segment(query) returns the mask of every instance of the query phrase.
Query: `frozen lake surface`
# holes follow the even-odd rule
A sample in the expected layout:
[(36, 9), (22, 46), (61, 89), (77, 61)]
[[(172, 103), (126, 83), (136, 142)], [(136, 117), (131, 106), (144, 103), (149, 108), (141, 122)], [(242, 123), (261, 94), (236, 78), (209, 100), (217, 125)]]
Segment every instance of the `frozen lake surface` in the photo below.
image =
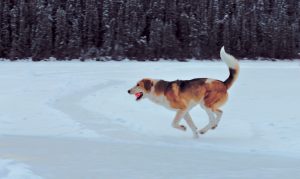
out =
[[(197, 139), (193, 139), (191, 130), (183, 132), (170, 127), (175, 113), (150, 102), (146, 99), (139, 102), (135, 101), (134, 97), (127, 94), (127, 90), (142, 78), (147, 77), (170, 80), (206, 77), (224, 80), (228, 77), (228, 70), (224, 62), (206, 62), (192, 61), (190, 62), (24, 62), (0, 62), (0, 78), (1, 82), (0, 95), (0, 178), (13, 179), (38, 179), (42, 178), (57, 179), (94, 179), (103, 178), (108, 179), (129, 178), (127, 179), (178, 178), (190, 179), (199, 178), (219, 179), (234, 178), (260, 178), (269, 179), (293, 178), (300, 177), (300, 115), (299, 111), (300, 91), (300, 62), (258, 62), (242, 61), (240, 75), (237, 81), (229, 91), (229, 100), (223, 108), (224, 114), (217, 129), (209, 132)], [(192, 117), (199, 129), (209, 122), (206, 113), (199, 107), (195, 107), (191, 112)]]

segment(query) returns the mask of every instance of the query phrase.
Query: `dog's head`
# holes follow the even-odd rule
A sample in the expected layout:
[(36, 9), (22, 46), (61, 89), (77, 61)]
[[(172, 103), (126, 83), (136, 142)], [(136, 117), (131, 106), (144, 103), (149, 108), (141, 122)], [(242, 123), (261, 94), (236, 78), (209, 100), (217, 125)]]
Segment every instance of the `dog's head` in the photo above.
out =
[(136, 98), (137, 101), (143, 98), (143, 97), (147, 97), (151, 91), (151, 90), (153, 86), (153, 80), (151, 79), (143, 79), (139, 81), (135, 86), (128, 90), (129, 95), (130, 94), (133, 94), (137, 97)]

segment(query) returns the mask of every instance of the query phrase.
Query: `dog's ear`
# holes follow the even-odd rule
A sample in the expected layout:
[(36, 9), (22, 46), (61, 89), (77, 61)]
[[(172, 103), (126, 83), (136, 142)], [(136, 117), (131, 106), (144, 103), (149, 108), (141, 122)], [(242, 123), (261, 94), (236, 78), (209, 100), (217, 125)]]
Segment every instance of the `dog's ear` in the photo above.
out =
[(150, 80), (148, 79), (144, 79), (146, 80), (143, 80), (145, 90), (147, 91), (151, 91), (151, 87), (153, 86), (153, 82)]

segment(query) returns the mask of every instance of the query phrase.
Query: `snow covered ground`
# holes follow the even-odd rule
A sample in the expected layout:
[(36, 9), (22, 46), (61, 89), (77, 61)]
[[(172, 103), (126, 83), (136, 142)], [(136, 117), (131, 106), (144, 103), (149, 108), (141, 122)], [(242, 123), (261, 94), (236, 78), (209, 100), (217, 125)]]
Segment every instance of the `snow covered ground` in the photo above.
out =
[(41, 179), (41, 178), (30, 171), (26, 165), (14, 162), (15, 161), (7, 160), (0, 160), (0, 178), (3, 179)]
[[(171, 127), (171, 122), (175, 114), (146, 100), (136, 102), (133, 96), (127, 95), (127, 90), (143, 77), (161, 78), (166, 80), (187, 79), (202, 77), (207, 77), (225, 80), (228, 74), (228, 69), (223, 62), (201, 62), (193, 61), (189, 62), (15, 62), (0, 62), (0, 79), (1, 83), (0, 94), (0, 178), (29, 179), (35, 178), (64, 179), (111, 179), (126, 178), (130, 179), (167, 178), (205, 178), (219, 179), (233, 178), (242, 179), (262, 178), (267, 179), (280, 178), (300, 178), (300, 115), (299, 111), (300, 91), (300, 61), (288, 62), (255, 62), (245, 61), (241, 62), (241, 72), (238, 80), (229, 91), (230, 95), (228, 103), (223, 107), (224, 115), (217, 129), (209, 132), (198, 139), (193, 139), (191, 131), (181, 132)], [(207, 123), (207, 116), (199, 106), (190, 112), (199, 129)]]

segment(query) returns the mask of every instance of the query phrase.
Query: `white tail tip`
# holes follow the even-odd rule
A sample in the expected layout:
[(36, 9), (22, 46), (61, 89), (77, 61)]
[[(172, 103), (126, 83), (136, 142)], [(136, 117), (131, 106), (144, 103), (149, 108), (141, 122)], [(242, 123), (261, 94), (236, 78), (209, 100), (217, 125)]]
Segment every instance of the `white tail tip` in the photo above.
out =
[(233, 68), (234, 69), (238, 63), (238, 61), (231, 55), (227, 53), (226, 52), (224, 46), (223, 46), (220, 51), (220, 56), (223, 61), (227, 64), (229, 68)]

